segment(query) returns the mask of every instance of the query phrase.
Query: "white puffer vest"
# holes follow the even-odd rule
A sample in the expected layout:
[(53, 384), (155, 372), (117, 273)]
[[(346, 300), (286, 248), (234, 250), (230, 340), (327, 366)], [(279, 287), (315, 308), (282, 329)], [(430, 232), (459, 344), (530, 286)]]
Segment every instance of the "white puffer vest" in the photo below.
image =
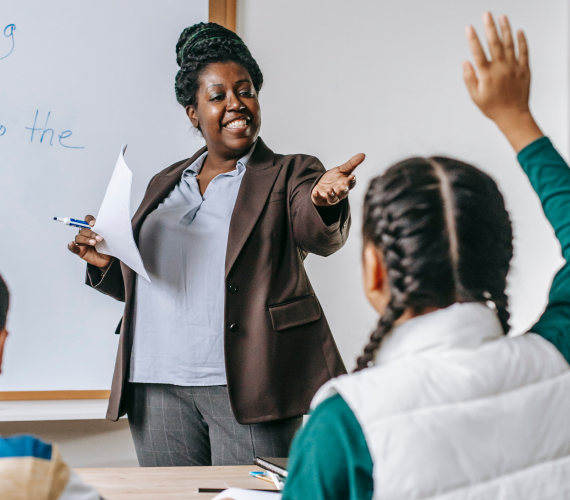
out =
[(570, 499), (570, 366), (552, 344), (534, 333), (512, 338), (504, 336), (495, 312), (482, 304), (459, 304), (407, 321), (386, 337), (378, 353), (375, 366), (355, 374), (333, 379), (322, 387), (313, 400), (313, 407), (332, 395), (339, 393), (353, 412), (361, 426), (373, 461), (374, 499), (459, 499), (480, 500)]

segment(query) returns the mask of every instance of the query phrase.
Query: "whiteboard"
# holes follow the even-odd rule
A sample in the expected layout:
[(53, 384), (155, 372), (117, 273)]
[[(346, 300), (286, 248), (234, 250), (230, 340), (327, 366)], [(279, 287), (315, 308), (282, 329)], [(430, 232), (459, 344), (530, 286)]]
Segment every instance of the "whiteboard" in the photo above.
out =
[(67, 0), (39, 1), (3, 0), (0, 15), (0, 269), (11, 290), (12, 303), (8, 319), (9, 336), (0, 391), (57, 390), (97, 390), (110, 388), (118, 338), (114, 333), (124, 305), (84, 285), (85, 264), (65, 248), (77, 232), (52, 220), (54, 216), (81, 218), (98, 210), (122, 143), (129, 143), (126, 161), (133, 172), (133, 210), (138, 206), (150, 177), (171, 164), (192, 155), (204, 142), (194, 133), (182, 107), (175, 101), (174, 78), (178, 68), (175, 61), (175, 44), (184, 27), (208, 19), (208, 0), (137, 1), (133, 0), (86, 2)]

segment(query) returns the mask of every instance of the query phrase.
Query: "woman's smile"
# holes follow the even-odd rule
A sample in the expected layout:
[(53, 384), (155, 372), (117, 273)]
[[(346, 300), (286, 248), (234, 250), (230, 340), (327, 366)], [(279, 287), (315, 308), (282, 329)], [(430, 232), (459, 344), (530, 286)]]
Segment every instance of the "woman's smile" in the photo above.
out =
[(237, 117), (235, 118), (234, 118), (228, 122), (223, 126), (224, 128), (234, 130), (245, 131), (248, 127), (250, 120), (249, 118), (245, 117)]

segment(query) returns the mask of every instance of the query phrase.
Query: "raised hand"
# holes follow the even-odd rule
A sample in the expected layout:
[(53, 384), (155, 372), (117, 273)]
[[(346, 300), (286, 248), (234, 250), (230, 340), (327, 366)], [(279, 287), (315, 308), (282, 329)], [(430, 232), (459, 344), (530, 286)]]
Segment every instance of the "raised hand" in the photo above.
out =
[[(81, 229), (73, 242), (68, 243), (68, 249), (90, 264), (94, 265), (102, 269), (107, 267), (110, 263), (113, 257), (98, 252), (95, 247), (97, 243), (104, 239), (90, 229)], [(96, 220), (92, 215), (87, 215), (84, 220), (92, 226), (94, 226)]]
[(492, 15), (486, 11), (483, 16), (486, 37), (491, 58), (487, 58), (476, 32), (472, 26), (466, 27), (466, 35), (477, 71), (470, 62), (464, 61), (463, 65), (464, 81), (473, 101), (485, 115), (496, 123), (517, 151), (543, 135), (533, 119), (529, 106), (530, 74), (528, 48), (525, 36), (521, 30), (517, 31), (518, 56), (509, 22), (506, 16), (499, 16), (501, 36), (498, 32)]
[(320, 207), (335, 205), (348, 196), (349, 192), (356, 183), (356, 178), (352, 171), (365, 160), (365, 154), (359, 153), (344, 164), (338, 167), (329, 170), (322, 176), (317, 185), (313, 189), (312, 194), (312, 200), (315, 205)]

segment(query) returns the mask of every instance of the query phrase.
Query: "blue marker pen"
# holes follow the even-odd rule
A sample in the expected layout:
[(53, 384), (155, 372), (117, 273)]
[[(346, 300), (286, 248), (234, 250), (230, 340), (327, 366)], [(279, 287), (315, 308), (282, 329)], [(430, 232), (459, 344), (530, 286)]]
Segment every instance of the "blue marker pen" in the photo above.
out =
[(91, 229), (91, 227), (87, 222), (80, 220), (69, 218), (62, 218), (54, 217), (54, 220), (58, 221), (70, 226), (81, 228), (86, 228)]

